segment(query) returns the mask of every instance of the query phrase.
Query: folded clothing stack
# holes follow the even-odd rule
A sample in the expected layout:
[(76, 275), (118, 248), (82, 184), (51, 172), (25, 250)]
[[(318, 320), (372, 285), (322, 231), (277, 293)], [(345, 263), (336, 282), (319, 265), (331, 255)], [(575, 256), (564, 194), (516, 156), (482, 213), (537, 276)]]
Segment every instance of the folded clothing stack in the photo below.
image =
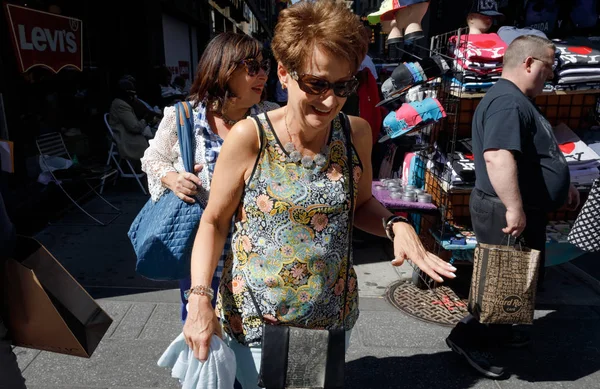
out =
[(450, 178), (451, 186), (455, 188), (473, 188), (475, 183), (475, 167), (473, 154), (468, 154), (457, 152), (456, 151), (447, 163), (448, 167), (451, 171), (451, 176)]
[(598, 168), (600, 165), (600, 156), (584, 142), (567, 126), (561, 123), (553, 129), (559, 146), (568, 163), (572, 183), (576, 185), (591, 185), (595, 179), (600, 178), (600, 172)]
[(395, 111), (391, 111), (385, 118), (383, 122), (384, 129), (387, 135), (381, 138), (380, 142), (401, 136), (411, 131), (415, 131), (420, 129), (426, 125), (434, 123), (446, 116), (446, 113), (440, 102), (435, 98), (426, 98), (426, 99), (403, 104), (400, 108)]
[(493, 33), (486, 34), (466, 35), (461, 37), (459, 43), (457, 35), (450, 38), (450, 43), (453, 48), (453, 55), (458, 68), (462, 70), (462, 74), (451, 81), (454, 88), (467, 92), (483, 92), (488, 90), (497, 80), (501, 76), (503, 58), (507, 45), (497, 34)]
[(589, 38), (581, 37), (574, 37), (561, 40), (553, 40), (560, 54), (558, 61), (558, 66), (555, 79), (555, 90), (581, 90), (600, 89), (600, 41)]

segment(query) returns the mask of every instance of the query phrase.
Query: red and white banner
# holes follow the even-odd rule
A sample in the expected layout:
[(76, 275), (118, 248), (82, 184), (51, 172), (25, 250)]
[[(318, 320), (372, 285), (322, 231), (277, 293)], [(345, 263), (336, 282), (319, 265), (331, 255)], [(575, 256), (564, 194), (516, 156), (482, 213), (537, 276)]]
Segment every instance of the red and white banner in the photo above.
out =
[(56, 73), (67, 66), (82, 71), (83, 56), (82, 45), (82, 20), (63, 16), (5, 3), (8, 25), (11, 32), (13, 44), (21, 72), (25, 72), (36, 66), (42, 66), (48, 68)]

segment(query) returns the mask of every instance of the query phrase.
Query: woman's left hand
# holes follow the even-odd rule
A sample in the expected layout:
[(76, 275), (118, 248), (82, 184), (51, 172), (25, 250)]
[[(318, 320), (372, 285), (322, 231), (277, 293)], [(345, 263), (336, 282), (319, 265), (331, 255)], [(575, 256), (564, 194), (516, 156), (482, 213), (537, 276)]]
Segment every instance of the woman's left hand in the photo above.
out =
[(449, 278), (456, 278), (455, 274), (456, 268), (425, 249), (420, 240), (413, 227), (407, 223), (399, 222), (394, 224), (393, 228), (394, 232), (394, 252), (395, 258), (392, 262), (392, 265), (399, 266), (407, 259), (411, 261), (434, 280), (438, 282), (443, 282), (442, 276)]

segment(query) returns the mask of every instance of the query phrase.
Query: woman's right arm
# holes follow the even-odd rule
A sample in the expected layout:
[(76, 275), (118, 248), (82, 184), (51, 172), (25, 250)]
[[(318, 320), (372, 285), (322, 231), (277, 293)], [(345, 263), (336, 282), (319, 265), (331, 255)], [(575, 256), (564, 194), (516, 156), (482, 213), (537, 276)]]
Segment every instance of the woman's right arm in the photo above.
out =
[[(255, 163), (259, 149), (259, 141), (255, 124), (251, 118), (237, 123), (230, 131), (223, 145), (216, 164), (212, 180), (209, 201), (203, 214), (193, 247), (191, 262), (191, 270), (192, 286), (203, 286), (210, 287), (214, 272), (225, 243), (230, 227), (232, 218), (239, 205), (246, 181), (250, 175)], [(188, 345), (193, 349), (195, 357), (203, 361), (207, 359), (210, 342), (213, 333), (220, 334), (220, 327), (208, 296), (191, 295), (188, 301), (188, 314), (184, 329), (184, 334)]]
[[(142, 170), (148, 175), (148, 185), (151, 196), (154, 201), (158, 200), (167, 188), (171, 190), (184, 201), (192, 203), (195, 200), (191, 197), (197, 193), (197, 186), (201, 185), (198, 177), (191, 173), (178, 173), (174, 166), (178, 156), (173, 150), (177, 142), (177, 137), (176, 116), (174, 107), (167, 107), (164, 112), (164, 116), (160, 123), (154, 138), (149, 141), (149, 146), (146, 150), (141, 160), (142, 164)], [(194, 169), (197, 173), (200, 169), (198, 164)]]

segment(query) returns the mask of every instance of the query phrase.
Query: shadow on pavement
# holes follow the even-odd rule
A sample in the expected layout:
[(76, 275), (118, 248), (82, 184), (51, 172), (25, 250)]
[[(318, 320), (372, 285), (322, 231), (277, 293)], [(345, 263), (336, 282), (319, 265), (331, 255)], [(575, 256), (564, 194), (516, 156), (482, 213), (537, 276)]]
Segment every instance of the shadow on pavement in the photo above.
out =
[(578, 380), (600, 371), (600, 319), (598, 307), (571, 306), (551, 312), (535, 321), (532, 330), (532, 345), (528, 348), (521, 350), (506, 350), (502, 352), (502, 358), (513, 375), (523, 381), (534, 382), (566, 382)]
[[(346, 368), (345, 387), (351, 389), (386, 389), (399, 388), (422, 389), (440, 388), (449, 389), (464, 389), (472, 387), (480, 381), (486, 379), (476, 375), (469, 367), (463, 365), (463, 361), (450, 351), (430, 354), (420, 354), (403, 357), (394, 357), (378, 358), (371, 356), (363, 357), (347, 363)], [(490, 384), (489, 388), (496, 388)]]

